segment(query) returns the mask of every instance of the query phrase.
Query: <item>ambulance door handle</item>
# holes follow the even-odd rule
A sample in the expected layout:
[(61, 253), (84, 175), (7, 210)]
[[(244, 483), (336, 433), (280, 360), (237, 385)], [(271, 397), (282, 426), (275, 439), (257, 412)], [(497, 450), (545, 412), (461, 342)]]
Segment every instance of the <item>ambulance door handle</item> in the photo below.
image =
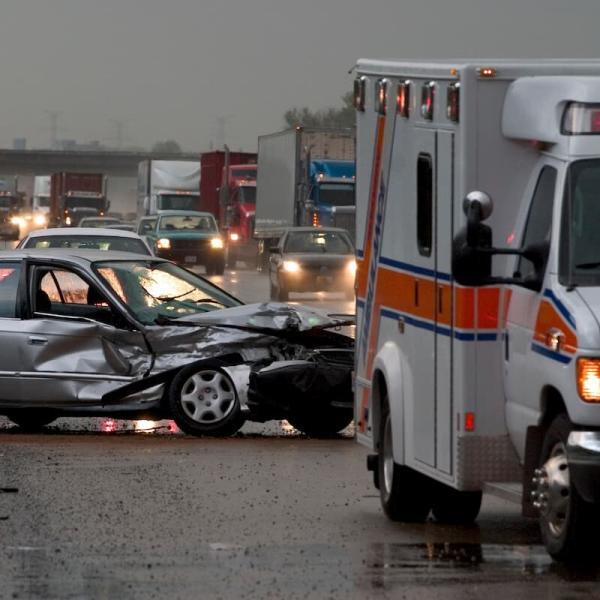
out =
[(443, 313), (443, 293), (444, 291), (442, 286), (438, 286), (438, 313)]
[(419, 285), (418, 281), (415, 281), (414, 290), (414, 303), (415, 307), (419, 306)]

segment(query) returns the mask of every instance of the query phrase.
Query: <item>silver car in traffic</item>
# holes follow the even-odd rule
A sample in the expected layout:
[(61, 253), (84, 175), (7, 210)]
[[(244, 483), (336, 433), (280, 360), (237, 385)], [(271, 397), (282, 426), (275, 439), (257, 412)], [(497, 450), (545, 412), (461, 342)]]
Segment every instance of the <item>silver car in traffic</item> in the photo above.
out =
[(349, 322), (341, 317), (329, 316), (307, 308), (275, 303), (246, 305), (208, 281), (168, 261), (148, 256), (103, 251), (46, 249), (0, 252), (0, 412), (25, 428), (38, 428), (61, 416), (96, 416), (173, 418), (182, 431), (195, 435), (230, 435), (239, 429), (245, 420), (287, 419), (298, 429), (312, 435), (330, 435), (346, 427), (352, 419), (351, 375), (353, 360), (353, 340), (333, 330)]

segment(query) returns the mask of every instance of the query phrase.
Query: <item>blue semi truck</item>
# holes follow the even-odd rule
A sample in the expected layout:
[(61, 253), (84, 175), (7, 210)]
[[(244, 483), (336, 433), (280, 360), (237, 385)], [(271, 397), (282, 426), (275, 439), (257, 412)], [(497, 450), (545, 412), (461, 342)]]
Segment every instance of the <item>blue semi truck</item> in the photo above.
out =
[(258, 240), (259, 264), (264, 264), (270, 247), (275, 245), (286, 228), (297, 226), (315, 226), (340, 227), (347, 230), (354, 239), (355, 232), (355, 137), (353, 129), (311, 129), (298, 127), (293, 129), (259, 137), (258, 146), (257, 191), (255, 225), (255, 236)]

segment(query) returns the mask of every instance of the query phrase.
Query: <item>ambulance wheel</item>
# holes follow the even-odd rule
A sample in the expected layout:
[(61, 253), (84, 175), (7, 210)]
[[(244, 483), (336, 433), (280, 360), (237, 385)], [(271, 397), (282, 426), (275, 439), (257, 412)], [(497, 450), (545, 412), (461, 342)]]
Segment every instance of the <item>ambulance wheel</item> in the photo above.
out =
[(435, 491), (432, 512), (436, 520), (441, 523), (454, 524), (462, 524), (467, 525), (472, 523), (476, 520), (481, 508), (482, 496), (482, 491), (458, 491), (446, 485), (440, 484)]
[(541, 453), (540, 468), (535, 472), (532, 495), (535, 505), (540, 511), (540, 526), (542, 538), (549, 554), (556, 560), (567, 561), (583, 559), (588, 560), (595, 556), (595, 539), (598, 533), (598, 524), (597, 507), (582, 498), (571, 481), (569, 465), (567, 458), (566, 448), (568, 437), (573, 427), (567, 415), (561, 414), (554, 419), (545, 435)]
[(7, 414), (7, 417), (24, 431), (29, 432), (38, 432), (51, 423), (56, 419), (56, 415), (52, 411), (46, 410), (33, 410), (32, 409), (15, 411)]
[(380, 437), (378, 466), (379, 470), (378, 477), (381, 505), (386, 515), (393, 521), (410, 522), (423, 522), (427, 517), (431, 509), (432, 483), (430, 479), (408, 467), (396, 464), (394, 460), (392, 442), (392, 426), (389, 408), (382, 417)]
[(206, 436), (221, 437), (233, 435), (240, 429), (244, 422), (241, 410), (239, 398), (233, 382), (227, 373), (223, 370), (218, 362), (211, 362), (200, 365), (192, 365), (181, 370), (174, 379), (169, 389), (168, 402), (170, 412), (178, 427), (185, 433), (196, 436)]

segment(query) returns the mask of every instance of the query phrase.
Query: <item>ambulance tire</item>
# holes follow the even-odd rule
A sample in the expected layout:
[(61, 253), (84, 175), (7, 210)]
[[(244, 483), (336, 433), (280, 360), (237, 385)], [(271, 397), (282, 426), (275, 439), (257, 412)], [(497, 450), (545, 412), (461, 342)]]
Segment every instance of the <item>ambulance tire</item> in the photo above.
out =
[[(548, 498), (547, 506), (540, 511), (540, 526), (542, 538), (548, 553), (556, 560), (565, 562), (597, 560), (597, 539), (599, 528), (598, 507), (584, 500), (570, 480), (568, 465), (566, 458), (566, 446), (569, 435), (573, 427), (567, 415), (561, 414), (554, 419), (545, 434), (540, 460), (540, 469), (546, 471), (542, 478), (547, 479), (540, 488), (546, 491)], [(565, 457), (563, 461), (556, 466), (552, 459)], [(558, 486), (557, 493), (550, 494)], [(567, 500), (561, 504), (562, 499)]]
[(405, 522), (424, 522), (428, 516), (432, 505), (432, 480), (408, 467), (396, 464), (393, 459), (392, 444), (392, 427), (389, 409), (386, 403), (380, 424), (381, 429), (380, 434), (378, 469), (379, 469), (378, 477), (381, 505), (388, 518), (394, 521)]
[(433, 504), (432, 513), (438, 523), (457, 524), (467, 525), (471, 524), (476, 520), (481, 508), (482, 496), (482, 491), (458, 491), (442, 484), (436, 485), (435, 495), (435, 500)]

